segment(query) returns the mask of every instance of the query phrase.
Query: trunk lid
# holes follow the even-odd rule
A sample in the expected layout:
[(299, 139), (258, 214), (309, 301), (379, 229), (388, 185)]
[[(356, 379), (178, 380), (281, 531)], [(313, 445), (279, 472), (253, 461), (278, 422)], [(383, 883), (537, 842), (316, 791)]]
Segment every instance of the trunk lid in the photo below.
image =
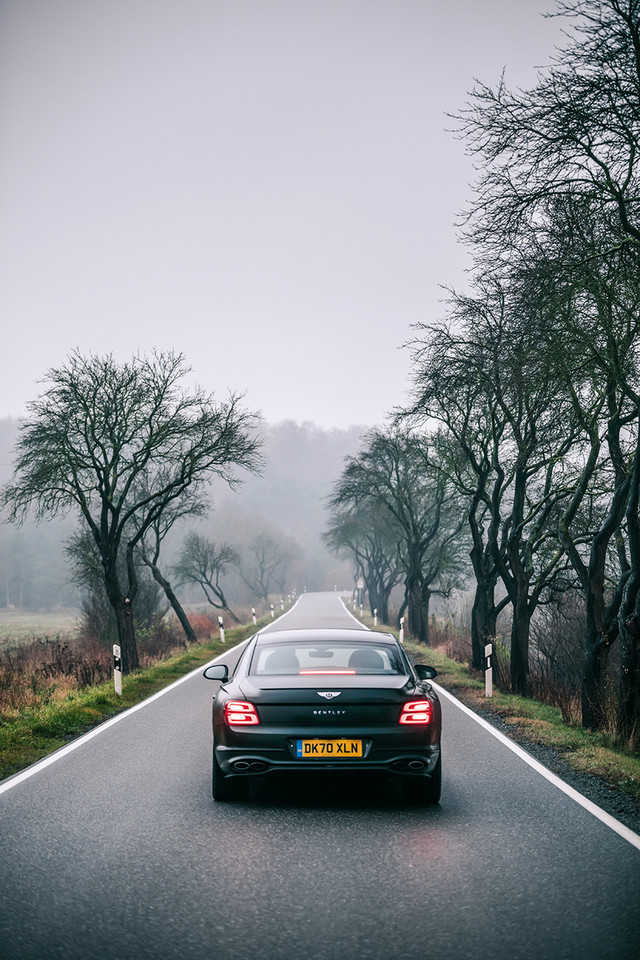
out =
[(256, 706), (262, 723), (284, 725), (337, 725), (396, 723), (402, 703), (412, 696), (419, 696), (410, 677), (405, 675), (363, 677), (333, 676), (324, 675), (320, 677), (294, 677), (244, 678), (241, 683), (242, 694)]

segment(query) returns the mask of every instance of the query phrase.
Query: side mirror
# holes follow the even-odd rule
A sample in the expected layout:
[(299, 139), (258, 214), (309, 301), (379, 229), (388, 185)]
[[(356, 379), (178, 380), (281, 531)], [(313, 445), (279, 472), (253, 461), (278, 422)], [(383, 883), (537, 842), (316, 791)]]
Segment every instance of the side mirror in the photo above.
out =
[(229, 678), (228, 667), (223, 664), (218, 664), (214, 665), (211, 665), (204, 670), (203, 675), (207, 680), (221, 680), (224, 684)]
[(434, 679), (437, 675), (437, 671), (434, 667), (423, 664), (415, 664), (415, 669), (418, 676), (421, 680), (430, 680)]

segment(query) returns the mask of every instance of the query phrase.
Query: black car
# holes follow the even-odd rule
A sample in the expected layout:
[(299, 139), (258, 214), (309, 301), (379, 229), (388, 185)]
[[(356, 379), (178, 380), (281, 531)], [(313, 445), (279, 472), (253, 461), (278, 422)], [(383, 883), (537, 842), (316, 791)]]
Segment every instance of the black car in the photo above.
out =
[(390, 634), (353, 629), (311, 629), (257, 633), (248, 643), (230, 679), (225, 664), (209, 665), (203, 676), (223, 682), (213, 702), (213, 796), (216, 801), (246, 797), (250, 777), (296, 772), (369, 771), (402, 779), (406, 798), (432, 805), (439, 801), (441, 790), (441, 711), (439, 699), (428, 681), (436, 676), (435, 668), (412, 664), (396, 639)]

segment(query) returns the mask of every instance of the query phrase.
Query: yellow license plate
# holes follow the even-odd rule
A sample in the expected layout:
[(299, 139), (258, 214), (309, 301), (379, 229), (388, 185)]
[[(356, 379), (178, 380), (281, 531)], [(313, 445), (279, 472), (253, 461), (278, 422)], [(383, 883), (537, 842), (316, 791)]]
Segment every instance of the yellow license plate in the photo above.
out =
[(363, 745), (361, 740), (335, 739), (318, 739), (308, 740), (296, 740), (296, 757), (304, 759), (334, 759), (338, 760), (342, 759), (361, 758), (363, 754)]

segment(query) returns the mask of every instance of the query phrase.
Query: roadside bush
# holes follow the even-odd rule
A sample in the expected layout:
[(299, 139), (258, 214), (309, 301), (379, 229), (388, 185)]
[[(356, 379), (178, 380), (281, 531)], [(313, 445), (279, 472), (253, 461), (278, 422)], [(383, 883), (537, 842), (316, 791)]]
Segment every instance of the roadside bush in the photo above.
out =
[(141, 666), (148, 665), (154, 661), (177, 651), (186, 649), (187, 645), (184, 634), (178, 622), (174, 620), (159, 619), (153, 626), (138, 630), (136, 635), (140, 657)]
[(584, 605), (581, 597), (572, 593), (564, 595), (559, 602), (538, 609), (531, 625), (530, 690), (532, 698), (560, 708), (565, 722), (581, 722), (581, 673), (583, 646)]
[(206, 613), (189, 613), (188, 618), (194, 632), (198, 640), (209, 640), (219, 629), (218, 621)]
[(492, 648), (492, 653), (491, 660), (493, 684), (499, 689), (505, 692), (511, 692), (510, 661), (510, 646), (508, 641), (501, 634), (491, 638)]
[[(41, 637), (28, 641), (8, 637), (0, 650), (0, 717), (32, 707), (38, 707), (55, 699), (63, 699), (70, 691), (104, 682), (113, 676), (113, 657), (111, 645), (105, 646), (104, 637), (97, 637), (91, 629), (86, 633), (84, 620), (75, 636)], [(139, 630), (138, 634), (142, 665), (147, 666), (187, 647), (183, 633), (177, 621), (160, 619), (151, 626)], [(213, 631), (213, 623), (208, 617), (196, 616), (197, 627), (196, 634), (207, 640)]]
[(0, 715), (49, 702), (55, 694), (104, 681), (112, 675), (112, 656), (94, 641), (81, 643), (77, 638), (43, 637), (27, 642), (9, 640), (0, 654)]
[(429, 644), (432, 648), (441, 650), (450, 659), (463, 663), (470, 663), (472, 655), (470, 633), (464, 626), (457, 623), (455, 615), (445, 618), (432, 613), (429, 623)]

